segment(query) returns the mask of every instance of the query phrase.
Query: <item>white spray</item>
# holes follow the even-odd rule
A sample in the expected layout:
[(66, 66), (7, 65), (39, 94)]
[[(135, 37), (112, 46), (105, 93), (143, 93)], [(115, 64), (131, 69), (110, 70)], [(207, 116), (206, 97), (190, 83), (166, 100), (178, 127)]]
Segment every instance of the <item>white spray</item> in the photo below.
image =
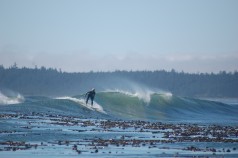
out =
[(24, 101), (24, 97), (18, 93), (17, 92), (14, 96), (10, 96), (4, 95), (0, 90), (0, 105), (5, 105), (14, 104), (18, 104)]
[(152, 90), (152, 89), (137, 83), (131, 81), (130, 84), (130, 90), (113, 89), (109, 89), (104, 92), (117, 92), (125, 94), (129, 96), (132, 96), (137, 97), (142, 100), (146, 103), (148, 104), (149, 103), (151, 99), (151, 95), (154, 94), (160, 94), (166, 99), (170, 99), (172, 97), (172, 93), (170, 92), (157, 89)]

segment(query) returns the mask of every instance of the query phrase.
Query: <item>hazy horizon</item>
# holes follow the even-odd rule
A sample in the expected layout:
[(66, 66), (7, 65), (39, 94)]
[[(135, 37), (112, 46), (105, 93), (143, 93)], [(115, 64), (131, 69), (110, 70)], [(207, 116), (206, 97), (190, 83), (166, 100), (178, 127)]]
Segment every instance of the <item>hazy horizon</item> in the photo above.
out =
[(166, 1), (160, 0), (123, 0), (117, 1), (103, 0), (99, 1), (95, 0), (73, 0), (69, 1), (59, 0), (53, 0), (49, 1), (45, 0), (38, 1), (26, 0), (0, 0), (0, 65), (8, 67), (16, 62), (19, 67), (28, 67), (33, 68), (36, 66), (41, 67), (62, 69), (62, 71), (73, 72), (105, 71), (126, 70), (165, 70), (169, 71), (172, 69), (192, 73), (200, 72), (205, 73), (224, 71), (231, 72), (238, 70), (238, 1), (234, 0), (179, 0), (181, 1), (171, 0)]

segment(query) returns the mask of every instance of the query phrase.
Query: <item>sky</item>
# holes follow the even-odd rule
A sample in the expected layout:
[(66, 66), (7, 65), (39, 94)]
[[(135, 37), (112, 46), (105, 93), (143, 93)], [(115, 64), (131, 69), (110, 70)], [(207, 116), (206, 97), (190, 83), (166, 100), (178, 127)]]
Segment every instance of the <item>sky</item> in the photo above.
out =
[(176, 71), (193, 72), (217, 72), (225, 70), (231, 72), (238, 70), (238, 0), (0, 0), (0, 64), (7, 68), (16, 62), (19, 67), (50, 67), (59, 69), (69, 72), (107, 71), (122, 70), (168, 70), (175, 69)]

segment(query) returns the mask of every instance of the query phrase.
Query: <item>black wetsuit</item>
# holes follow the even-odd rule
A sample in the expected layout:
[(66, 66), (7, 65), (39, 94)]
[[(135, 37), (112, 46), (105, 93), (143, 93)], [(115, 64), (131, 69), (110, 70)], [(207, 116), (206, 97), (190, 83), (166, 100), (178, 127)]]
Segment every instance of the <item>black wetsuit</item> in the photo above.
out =
[(96, 93), (95, 90), (93, 90), (86, 93), (87, 96), (86, 103), (87, 105), (89, 99), (89, 97), (91, 101), (91, 105), (93, 105), (93, 101)]

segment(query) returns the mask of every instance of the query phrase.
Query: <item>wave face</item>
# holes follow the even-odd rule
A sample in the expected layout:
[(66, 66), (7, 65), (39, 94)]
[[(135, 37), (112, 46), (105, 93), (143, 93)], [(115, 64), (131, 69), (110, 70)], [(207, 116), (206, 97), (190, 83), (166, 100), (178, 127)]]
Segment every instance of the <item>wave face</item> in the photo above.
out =
[(12, 105), (4, 105), (0, 106), (0, 111), (15, 112), (40, 112), (44, 113), (57, 114), (87, 117), (88, 118), (124, 119), (128, 120), (129, 119), (157, 121), (168, 121), (187, 122), (227, 123), (238, 123), (238, 119), (237, 115), (238, 111), (238, 106), (226, 104), (220, 102), (214, 101), (203, 100), (192, 98), (180, 97), (167, 93), (157, 94), (159, 93), (151, 93), (145, 97), (142, 97), (136, 93), (116, 92), (101, 92), (97, 93), (93, 107), (85, 104), (85, 99), (83, 95), (68, 97), (53, 98), (32, 96), (25, 97), (25, 102)]
[(119, 118), (135, 119), (154, 120), (158, 121), (163, 120), (171, 121), (196, 122), (202, 122), (206, 121), (210, 122), (215, 121), (221, 122), (234, 121), (238, 122), (237, 112), (238, 114), (238, 106), (233, 106), (219, 102), (203, 100), (192, 98), (174, 96), (168, 93), (160, 94), (155, 93), (150, 95), (150, 101), (145, 100), (135, 95), (131, 95), (126, 93), (116, 92), (107, 92), (105, 93), (99, 93), (97, 96), (97, 102), (102, 105), (106, 112), (110, 114)]

